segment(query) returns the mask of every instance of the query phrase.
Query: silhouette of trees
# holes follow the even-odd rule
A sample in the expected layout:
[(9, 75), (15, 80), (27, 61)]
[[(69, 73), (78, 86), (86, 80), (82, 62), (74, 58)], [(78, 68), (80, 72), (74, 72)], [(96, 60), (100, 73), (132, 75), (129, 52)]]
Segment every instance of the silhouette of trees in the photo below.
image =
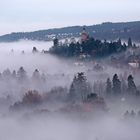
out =
[(12, 72), (12, 78), (15, 79), (17, 78), (17, 74), (15, 70)]
[(32, 52), (33, 53), (37, 53), (38, 51), (36, 47), (33, 47)]
[(22, 100), (22, 103), (25, 104), (37, 104), (41, 102), (41, 94), (40, 96), (38, 92), (34, 90), (35, 91), (28, 91), (24, 96)]
[(112, 84), (110, 78), (108, 78), (106, 84), (106, 95), (109, 96), (111, 95), (112, 91)]
[(33, 79), (34, 80), (38, 80), (39, 81), (41, 77), (38, 69), (36, 69), (33, 73), (32, 77)]
[(134, 79), (132, 75), (129, 75), (128, 78), (128, 92), (131, 94), (136, 94), (137, 90), (137, 88), (134, 82)]
[(4, 79), (7, 80), (9, 80), (11, 77), (11, 71), (9, 69), (5, 69), (7, 70), (4, 70), (2, 74)]
[(53, 88), (48, 92), (44, 95), (43, 100), (45, 101), (52, 102), (54, 101), (57, 102), (55, 101), (60, 102), (58, 101), (62, 102), (66, 101), (67, 99), (67, 95), (68, 91), (67, 88), (59, 87), (55, 87)]
[(85, 102), (87, 99), (88, 94), (91, 92), (90, 86), (88, 82), (87, 81), (86, 77), (83, 72), (79, 73), (74, 77), (74, 78), (69, 91), (70, 96), (73, 101), (80, 101)]
[(87, 96), (87, 101), (90, 102), (94, 101), (94, 100), (98, 99), (98, 95), (96, 93), (92, 93)]
[(67, 57), (79, 57), (81, 54), (88, 55), (91, 57), (105, 57), (115, 53), (117, 53), (125, 51), (127, 48), (127, 47), (124, 43), (123, 46), (120, 38), (117, 42), (111, 42), (96, 40), (95, 39), (91, 37), (91, 38), (88, 39), (88, 40), (81, 43), (77, 42), (70, 42), (72, 43), (65, 45), (67, 44), (56, 45), (51, 48), (50, 48), (49, 52), (53, 54), (54, 54)]
[(113, 88), (112, 88), (114, 95), (120, 95), (121, 93), (121, 81), (119, 79), (117, 74), (116, 73), (113, 77)]
[(133, 46), (131, 38), (129, 38), (128, 41), (128, 47), (132, 47)]
[[(80, 103), (84, 103), (88, 101), (86, 100), (90, 100), (90, 96), (92, 99), (95, 95), (90, 94), (93, 92), (96, 93), (101, 96), (106, 98), (113, 97), (113, 95), (121, 97), (126, 101), (130, 101), (128, 97), (129, 97), (132, 99), (136, 100), (136, 98), (132, 98), (130, 97), (140, 97), (140, 92), (136, 86), (133, 76), (131, 75), (128, 76), (127, 74), (124, 76), (120, 75), (120, 79), (119, 79), (117, 74), (114, 75), (112, 81), (111, 81), (109, 77), (106, 82), (106, 83), (98, 80), (93, 84), (93, 88), (91, 91), (91, 87), (86, 78), (85, 73), (81, 72), (82, 73), (77, 73), (74, 77), (72, 83), (71, 83), (69, 91), (64, 88), (60, 87), (54, 88), (48, 94), (50, 99), (61, 100), (63, 100), (68, 99), (68, 100), (73, 102), (74, 103), (78, 102)], [(46, 83), (48, 79), (49, 75), (46, 78), (45, 74), (41, 74), (37, 68), (34, 72), (33, 71), (32, 77), (28, 77), (26, 72), (23, 67), (20, 67), (18, 71), (16, 73), (15, 69), (12, 73), (9, 69), (4, 70), (0, 76), (0, 80), (1, 84), (7, 87), (9, 87), (8, 92), (10, 92), (14, 89), (11, 90), (10, 88), (12, 88), (16, 85), (20, 85), (16, 87), (19, 90), (22, 86), (22, 91), (26, 92), (29, 88), (34, 89), (43, 92), (41, 91), (46, 92)], [(30, 92), (26, 93), (22, 101), (25, 102), (33, 102), (38, 100), (36, 99), (40, 99), (36, 91), (28, 91)], [(53, 75), (53, 79), (54, 81), (57, 76)], [(61, 77), (60, 78), (64, 77), (66, 75), (60, 75)], [(127, 80), (128, 84), (125, 84)], [(67, 93), (69, 93), (67, 97), (66, 98)], [(25, 83), (23, 85), (22, 81), (23, 82)], [(132, 96), (127, 96), (130, 95)]]
[(17, 70), (17, 74), (18, 80), (22, 82), (23, 81), (27, 79), (27, 75), (26, 72), (23, 67), (20, 67), (18, 71)]
[[(125, 81), (124, 77), (121, 77), (121, 82), (120, 79), (119, 79), (117, 74), (116, 73), (113, 77), (112, 84), (109, 78), (107, 79), (106, 84), (106, 90), (105, 92), (107, 96), (107, 98), (113, 96), (111, 95), (116, 95), (120, 97), (123, 97), (128, 99), (128, 97), (140, 97), (140, 92), (137, 88), (135, 84), (134, 79), (132, 75), (129, 75), (127, 79), (128, 84), (126, 84), (126, 79)], [(133, 96), (128, 96), (131, 95)]]
[(42, 98), (41, 95), (37, 92), (39, 91), (33, 90), (34, 91), (31, 90), (29, 91), (23, 96), (22, 101), (15, 102), (13, 106), (10, 107), (10, 109), (15, 110), (19, 110), (25, 107), (29, 109), (30, 108), (36, 106), (34, 105), (38, 105), (42, 102)]

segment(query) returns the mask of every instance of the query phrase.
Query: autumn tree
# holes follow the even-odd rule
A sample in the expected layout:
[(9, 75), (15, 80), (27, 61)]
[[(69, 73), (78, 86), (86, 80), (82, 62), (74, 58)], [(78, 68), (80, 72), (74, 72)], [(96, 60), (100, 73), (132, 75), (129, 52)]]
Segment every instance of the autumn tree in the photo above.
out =
[(38, 92), (34, 90), (35, 91), (28, 91), (24, 96), (22, 100), (22, 103), (26, 105), (27, 104), (37, 104), (41, 102), (41, 94), (40, 96)]

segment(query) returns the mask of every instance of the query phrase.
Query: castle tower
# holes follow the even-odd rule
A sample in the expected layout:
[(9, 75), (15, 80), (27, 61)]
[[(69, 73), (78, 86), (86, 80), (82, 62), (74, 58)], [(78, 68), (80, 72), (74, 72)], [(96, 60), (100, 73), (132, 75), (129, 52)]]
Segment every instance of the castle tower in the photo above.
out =
[(81, 34), (81, 42), (84, 42), (88, 40), (88, 33), (86, 32), (86, 28), (84, 27), (83, 26), (83, 30)]

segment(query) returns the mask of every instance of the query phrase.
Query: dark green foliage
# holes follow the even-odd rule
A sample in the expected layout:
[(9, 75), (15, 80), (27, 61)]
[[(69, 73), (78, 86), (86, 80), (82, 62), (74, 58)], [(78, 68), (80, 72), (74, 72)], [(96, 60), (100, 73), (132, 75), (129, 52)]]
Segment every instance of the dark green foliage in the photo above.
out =
[(128, 41), (128, 47), (132, 47), (133, 46), (131, 38), (129, 38)]
[(116, 73), (113, 77), (113, 88), (112, 88), (114, 96), (115, 95), (120, 95), (121, 93), (121, 81), (119, 79), (117, 74)]
[(99, 96), (95, 93), (92, 93), (87, 96), (87, 101), (89, 101), (89, 102), (97, 99), (98, 97)]
[(129, 75), (128, 78), (128, 92), (132, 94), (136, 94), (137, 90), (136, 86), (134, 82), (133, 76), (131, 75)]
[(53, 46), (49, 51), (50, 53), (55, 54), (60, 56), (71, 57), (77, 57), (83, 54), (86, 55), (90, 56), (91, 57), (105, 57), (115, 53), (117, 53), (125, 51), (127, 48), (127, 46), (121, 44), (121, 40), (120, 40), (116, 42), (111, 42), (111, 43), (106, 41), (104, 42), (103, 42), (99, 40), (95, 40), (94, 38), (90, 38), (86, 41), (81, 43), (77, 42), (78, 43), (73, 43), (73, 42), (68, 45), (63, 44), (60, 46)]

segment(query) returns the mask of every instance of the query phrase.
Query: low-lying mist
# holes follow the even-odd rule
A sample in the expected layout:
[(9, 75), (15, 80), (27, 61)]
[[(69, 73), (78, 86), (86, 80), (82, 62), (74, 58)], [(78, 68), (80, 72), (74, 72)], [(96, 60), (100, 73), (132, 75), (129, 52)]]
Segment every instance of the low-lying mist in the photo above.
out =
[[(140, 128), (140, 116), (139, 97), (135, 97), (132, 101), (122, 93), (122, 97), (115, 97), (108, 99), (105, 94), (107, 78), (112, 78), (115, 73), (117, 73), (122, 83), (124, 84), (123, 87), (127, 88), (127, 77), (132, 73), (139, 91), (139, 72), (134, 73), (131, 69), (127, 69), (124, 67), (115, 67), (109, 63), (109, 58), (103, 60), (83, 61), (76, 59), (67, 59), (61, 58), (45, 53), (41, 53), (42, 50), (47, 50), (52, 46), (51, 42), (39, 42), (19, 41), (21, 42), (9, 43), (0, 43), (0, 132), (0, 139), (4, 140), (75, 140), (140, 140), (139, 132)], [(72, 98), (69, 93), (73, 92), (73, 83), (79, 78), (75, 77), (78, 72), (81, 77), (81, 74), (86, 82), (84, 84), (89, 87), (88, 92), (91, 92), (86, 101), (76, 103), (74, 100), (69, 101), (68, 99)], [(32, 53), (32, 48), (35, 47), (40, 51), (37, 53)], [(83, 89), (84, 85), (78, 90)], [(124, 89), (122, 90), (126, 92), (128, 90)], [(84, 72), (83, 76), (80, 72)]]
[(43, 49), (47, 50), (51, 47), (53, 43), (52, 42), (34, 41), (20, 40), (22, 41), (14, 42), (4, 43), (0, 43), (0, 51), (3, 52), (8, 53), (13, 50), (14, 51), (16, 52), (20, 52), (24, 50), (26, 53), (30, 52), (31, 48), (33, 47), (37, 47), (38, 49), (38, 50), (42, 51)]
[(135, 140), (139, 140), (139, 131), (140, 125), (139, 120), (135, 121), (132, 121), (128, 122), (124, 120), (119, 120), (115, 118), (111, 117), (103, 117), (99, 119), (91, 119), (85, 118), (84, 120), (82, 119), (76, 118), (78, 119), (73, 119), (69, 117), (61, 117), (56, 115), (56, 116), (32, 118), (27, 120), (11, 118), (0, 119), (0, 121), (1, 127), (0, 125), (1, 134), (0, 138), (6, 140), (18, 140), (18, 139), (23, 140), (27, 139), (34, 140), (39, 140), (37, 139), (44, 140), (48, 139), (53, 140), (104, 140), (130, 140), (134, 139)]

